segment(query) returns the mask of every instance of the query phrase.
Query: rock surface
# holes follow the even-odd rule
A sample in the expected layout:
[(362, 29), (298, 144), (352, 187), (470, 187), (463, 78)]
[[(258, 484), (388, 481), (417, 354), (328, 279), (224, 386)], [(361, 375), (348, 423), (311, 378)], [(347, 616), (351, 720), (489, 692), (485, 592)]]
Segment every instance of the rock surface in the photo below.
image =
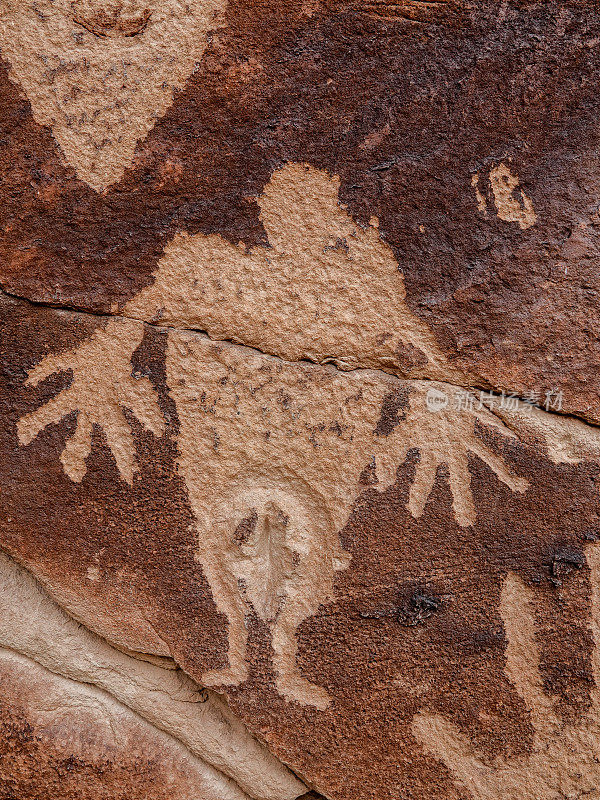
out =
[(412, 800), (550, 800), (598, 794), (600, 457), (598, 105), (600, 14), (594, 2), (418, 2), (121, 0), (0, 1), (0, 550), (0, 798), (134, 798)]

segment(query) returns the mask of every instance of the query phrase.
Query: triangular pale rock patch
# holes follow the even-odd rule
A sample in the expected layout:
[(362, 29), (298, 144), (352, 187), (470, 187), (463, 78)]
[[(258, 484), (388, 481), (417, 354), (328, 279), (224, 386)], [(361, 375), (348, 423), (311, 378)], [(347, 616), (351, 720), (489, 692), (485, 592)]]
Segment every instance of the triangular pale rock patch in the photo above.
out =
[(10, 77), (27, 93), (37, 123), (50, 127), (66, 159), (76, 170), (78, 176), (98, 192), (118, 181), (132, 162), (136, 144), (146, 136), (172, 103), (174, 91), (183, 87), (206, 48), (209, 31), (220, 27), (227, 0), (0, 0), (0, 53), (11, 65)]

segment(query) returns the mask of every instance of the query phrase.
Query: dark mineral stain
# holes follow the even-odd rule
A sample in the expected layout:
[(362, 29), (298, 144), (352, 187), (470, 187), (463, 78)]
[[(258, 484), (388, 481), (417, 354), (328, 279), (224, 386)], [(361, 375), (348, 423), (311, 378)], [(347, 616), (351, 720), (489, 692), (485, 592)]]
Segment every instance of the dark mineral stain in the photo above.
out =
[(565, 579), (575, 570), (581, 569), (585, 564), (585, 556), (580, 552), (573, 549), (562, 549), (555, 553), (552, 557), (550, 568), (551, 580), (555, 585), (560, 586)]
[(389, 436), (400, 422), (406, 418), (406, 412), (409, 408), (408, 389), (397, 388), (385, 395), (383, 399), (380, 417), (375, 428), (375, 434), (379, 436)]
[(401, 604), (384, 609), (360, 613), (361, 618), (366, 619), (381, 619), (390, 618), (407, 627), (413, 627), (421, 624), (439, 610), (441, 603), (439, 598), (427, 595), (420, 591), (416, 591)]

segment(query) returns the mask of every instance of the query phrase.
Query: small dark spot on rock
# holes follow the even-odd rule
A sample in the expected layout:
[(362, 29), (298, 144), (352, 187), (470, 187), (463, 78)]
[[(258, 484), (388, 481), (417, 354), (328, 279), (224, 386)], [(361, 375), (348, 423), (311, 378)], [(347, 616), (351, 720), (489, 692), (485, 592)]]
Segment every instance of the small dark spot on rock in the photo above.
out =
[(553, 584), (557, 586), (562, 585), (562, 581), (574, 571), (585, 565), (585, 558), (579, 551), (570, 550), (564, 549), (556, 552), (552, 558), (550, 569), (550, 579)]
[(399, 615), (399, 622), (404, 625), (411, 627), (422, 623), (431, 616), (439, 609), (440, 603), (439, 599), (417, 592), (409, 599), (411, 600), (406, 604), (403, 615)]
[(240, 545), (248, 541), (254, 531), (258, 521), (258, 515), (255, 509), (251, 514), (239, 523), (234, 532), (233, 537), (235, 542)]
[(396, 159), (392, 159), (392, 160), (384, 162), (379, 163), (369, 168), (373, 172), (381, 172), (386, 171), (393, 167), (396, 163)]
[(413, 627), (423, 623), (427, 619), (437, 612), (441, 604), (441, 600), (439, 598), (427, 595), (420, 591), (416, 591), (402, 605), (394, 606), (388, 609), (375, 610), (371, 612), (361, 612), (360, 615), (363, 619), (376, 619), (393, 618), (400, 624), (407, 627)]
[(346, 239), (342, 237), (338, 237), (334, 245), (327, 245), (323, 248), (323, 252), (339, 250), (349, 253), (349, 246)]
[(341, 427), (338, 421), (336, 419), (329, 427), (329, 431), (334, 433), (339, 437), (341, 436), (343, 432)]
[(427, 357), (422, 351), (410, 343), (400, 342), (396, 349), (396, 357), (400, 368), (405, 371), (409, 372), (417, 367), (423, 367), (427, 362)]

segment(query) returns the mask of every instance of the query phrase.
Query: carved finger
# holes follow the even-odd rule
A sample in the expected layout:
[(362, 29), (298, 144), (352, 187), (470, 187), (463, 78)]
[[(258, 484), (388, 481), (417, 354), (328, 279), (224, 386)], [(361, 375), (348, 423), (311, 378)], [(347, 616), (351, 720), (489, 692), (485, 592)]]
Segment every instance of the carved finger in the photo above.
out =
[(25, 385), (36, 386), (43, 380), (56, 373), (70, 369), (69, 361), (69, 357), (74, 355), (68, 352), (61, 353), (50, 355), (44, 358), (36, 365), (29, 370)]
[(44, 429), (49, 425), (58, 423), (67, 415), (78, 409), (71, 387), (61, 392), (54, 398), (46, 403), (36, 410), (22, 417), (17, 424), (17, 434), (21, 445), (28, 445)]
[(513, 474), (509, 471), (502, 459), (497, 456), (481, 444), (474, 439), (467, 445), (468, 449), (489, 466), (499, 479), (509, 487), (512, 491), (521, 493), (527, 490), (530, 482)]
[(533, 598), (531, 591), (518, 576), (509, 572), (504, 583), (500, 603), (500, 612), (504, 625), (507, 640), (505, 673), (524, 702), (531, 716), (531, 722), (537, 734), (549, 733), (558, 723), (554, 712), (553, 701), (544, 691), (539, 665), (540, 661), (535, 632), (535, 622), (531, 609)]
[(158, 396), (150, 380), (146, 378), (136, 379), (132, 377), (127, 387), (126, 396), (122, 398), (122, 403), (126, 408), (130, 409), (143, 426), (157, 437), (164, 434), (164, 421), (160, 410)]
[(113, 406), (103, 417), (101, 424), (109, 447), (115, 459), (117, 467), (122, 478), (131, 485), (133, 481), (133, 475), (136, 470), (135, 447), (131, 430), (120, 408)]
[(471, 487), (471, 476), (468, 466), (468, 460), (464, 451), (449, 459), (449, 481), (453, 499), (453, 508), (456, 520), (460, 526), (466, 527), (474, 524), (476, 519), (476, 512)]
[(79, 483), (83, 478), (87, 470), (86, 461), (91, 449), (92, 429), (92, 425), (84, 412), (80, 412), (78, 416), (76, 429), (73, 435), (67, 439), (63, 452), (60, 459), (65, 472), (72, 481)]
[(421, 713), (413, 719), (412, 730), (415, 737), (431, 755), (444, 762), (447, 767), (472, 795), (483, 800), (498, 800), (497, 788), (494, 792), (493, 771), (478, 758), (470, 741), (459, 731), (457, 727), (444, 717), (440, 715)]
[(423, 514), (427, 500), (430, 495), (434, 485), (436, 476), (438, 463), (436, 459), (427, 452), (421, 451), (420, 456), (420, 461), (416, 469), (415, 477), (410, 489), (407, 507), (413, 517), (418, 518)]

